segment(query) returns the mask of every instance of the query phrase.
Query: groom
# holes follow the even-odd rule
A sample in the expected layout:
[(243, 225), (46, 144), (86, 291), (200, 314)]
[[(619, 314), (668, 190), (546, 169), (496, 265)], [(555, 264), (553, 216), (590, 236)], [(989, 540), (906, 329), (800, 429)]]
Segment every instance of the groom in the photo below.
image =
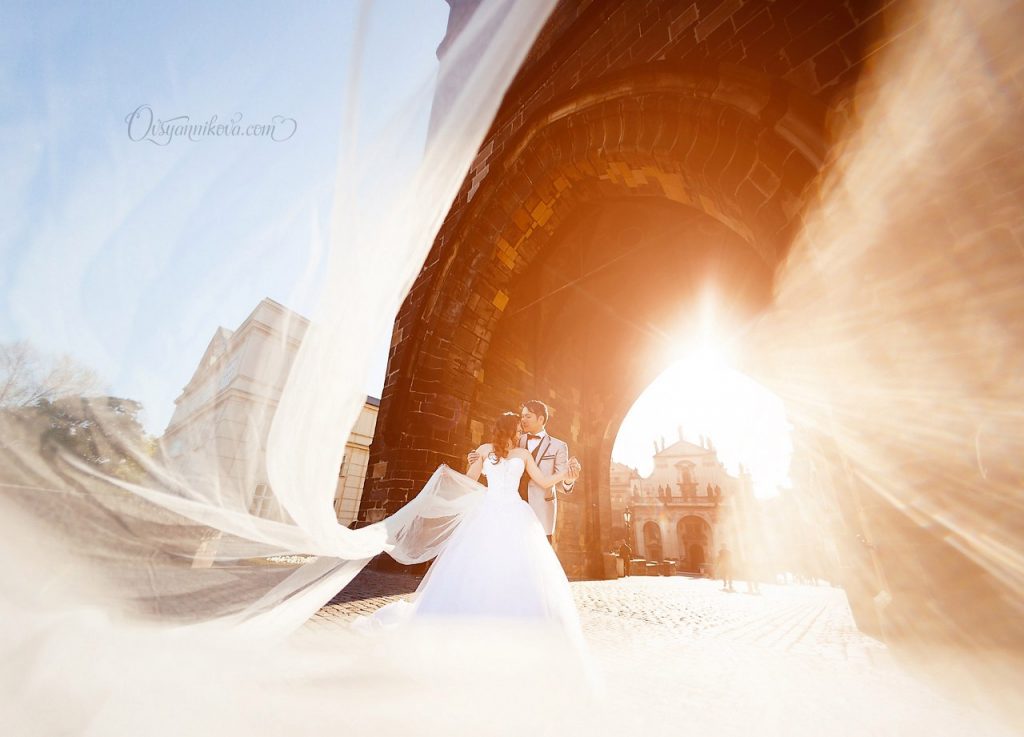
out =
[[(550, 413), (546, 404), (538, 400), (530, 400), (522, 406), (520, 414), (522, 431), (518, 447), (528, 449), (544, 474), (557, 474), (570, 467), (567, 443), (546, 434), (546, 426)], [(540, 487), (525, 472), (520, 481), (520, 496), (528, 502), (540, 521), (548, 538), (552, 542), (557, 512), (557, 494), (560, 486), (563, 493), (571, 493), (581, 468), (575, 465), (569, 478), (549, 490)], [(473, 452), (468, 455), (471, 464), (477, 459), (477, 453)]]

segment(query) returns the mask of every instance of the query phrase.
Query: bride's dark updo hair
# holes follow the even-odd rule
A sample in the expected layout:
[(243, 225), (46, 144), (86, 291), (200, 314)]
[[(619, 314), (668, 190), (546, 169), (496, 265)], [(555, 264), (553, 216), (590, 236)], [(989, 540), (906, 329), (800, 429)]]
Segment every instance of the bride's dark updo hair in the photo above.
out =
[(508, 454), (508, 445), (515, 445), (519, 432), (520, 416), (513, 412), (505, 412), (497, 418), (494, 424), (490, 440), (493, 449), (491, 454), (492, 462), (496, 464), (501, 458), (506, 458)]

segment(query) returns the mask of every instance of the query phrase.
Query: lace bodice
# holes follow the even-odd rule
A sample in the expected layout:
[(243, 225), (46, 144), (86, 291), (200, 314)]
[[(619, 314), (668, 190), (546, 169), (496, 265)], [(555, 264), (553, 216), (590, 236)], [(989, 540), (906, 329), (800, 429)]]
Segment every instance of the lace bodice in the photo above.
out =
[(482, 474), (487, 477), (489, 492), (511, 497), (519, 500), (519, 494), (518, 490), (520, 479), (525, 471), (525, 461), (519, 457), (499, 459), (496, 465), (494, 461), (494, 456), (487, 456), (483, 462)]

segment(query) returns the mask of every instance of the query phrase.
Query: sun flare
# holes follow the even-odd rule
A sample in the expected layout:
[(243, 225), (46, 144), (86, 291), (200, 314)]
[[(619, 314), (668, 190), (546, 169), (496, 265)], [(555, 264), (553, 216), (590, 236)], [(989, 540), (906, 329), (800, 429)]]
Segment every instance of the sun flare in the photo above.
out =
[(643, 477), (652, 473), (655, 442), (665, 441), (669, 444), (681, 439), (700, 444), (701, 438), (707, 438), (718, 451), (721, 460), (730, 473), (737, 474), (741, 465), (751, 474), (755, 495), (764, 498), (776, 495), (779, 489), (789, 487), (789, 468), (792, 451), (790, 428), (782, 402), (775, 394), (732, 366), (726, 349), (708, 340), (694, 342), (649, 385), (628, 412), (620, 428), (612, 453), (613, 460), (634, 467)]

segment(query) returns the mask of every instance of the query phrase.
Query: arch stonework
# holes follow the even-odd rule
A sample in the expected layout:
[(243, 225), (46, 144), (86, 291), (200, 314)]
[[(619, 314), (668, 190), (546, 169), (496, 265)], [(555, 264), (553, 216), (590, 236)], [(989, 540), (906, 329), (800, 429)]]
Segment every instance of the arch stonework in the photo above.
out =
[[(555, 411), (548, 430), (567, 441), (586, 469), (575, 494), (561, 499), (556, 550), (574, 578), (601, 574), (600, 552), (609, 544), (608, 466), (615, 435), (628, 407), (667, 362), (659, 352), (680, 315), (693, 308), (702, 278), (712, 275), (739, 323), (754, 314), (769, 298), (772, 271), (786, 250), (829, 151), (832, 129), (841, 123), (863, 58), (871, 47), (874, 3), (836, 9), (813, 3), (639, 2), (558, 3), (510, 90), (396, 320), (360, 518), (391, 514), (413, 496), (440, 462), (463, 469), (466, 452), (480, 442), (493, 415), (531, 397), (548, 401)], [(474, 3), (450, 0), (454, 18)]]

